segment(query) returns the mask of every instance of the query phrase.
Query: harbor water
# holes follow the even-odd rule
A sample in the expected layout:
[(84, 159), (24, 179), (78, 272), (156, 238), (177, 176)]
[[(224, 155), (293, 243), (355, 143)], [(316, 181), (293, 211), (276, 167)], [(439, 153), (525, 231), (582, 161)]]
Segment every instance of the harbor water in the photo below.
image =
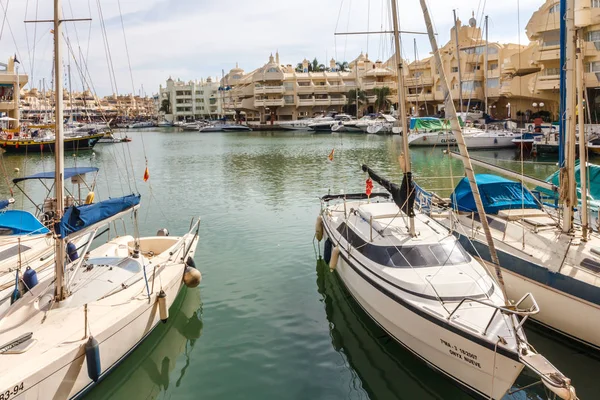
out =
[[(200, 133), (153, 129), (126, 132), (132, 143), (99, 144), (91, 151), (67, 155), (66, 166), (99, 166), (96, 200), (133, 191), (142, 193), (142, 206), (138, 214), (141, 235), (153, 234), (164, 226), (174, 235), (186, 232), (193, 216), (202, 216), (200, 241), (195, 260), (204, 278), (199, 288), (183, 290), (171, 310), (169, 322), (161, 325), (111, 374), (85, 397), (91, 399), (440, 399), (466, 399), (471, 398), (387, 336), (349, 296), (338, 277), (318, 261), (318, 250), (313, 240), (315, 220), (320, 206), (318, 197), (328, 193), (363, 192), (366, 177), (359, 169), (363, 163), (399, 183), (401, 172), (398, 161), (402, 146), (401, 137), (341, 134), (322, 135), (286, 132)], [(600, 369), (600, 359), (585, 350), (527, 322), (529, 341), (567, 376), (571, 378), (581, 400), (597, 398), (600, 385), (592, 372)], [(462, 165), (442, 153), (443, 148), (419, 148), (411, 152), (415, 179), (421, 186), (447, 194), (463, 175)], [(520, 162), (519, 154), (512, 150), (473, 152), (476, 157), (544, 179), (556, 170), (554, 163)], [(53, 169), (53, 154), (5, 155), (1, 159), (9, 178)], [(510, 399), (547, 399), (541, 384), (506, 396)], [(41, 202), (43, 190), (30, 181), (26, 188), (29, 196)], [(514, 390), (534, 382), (525, 372)], [(27, 208), (27, 200), (16, 193), (17, 206)], [(1, 184), (0, 196), (10, 196), (6, 183)], [(146, 183), (142, 180), (146, 164), (150, 177)], [(333, 162), (327, 159), (333, 149)]]

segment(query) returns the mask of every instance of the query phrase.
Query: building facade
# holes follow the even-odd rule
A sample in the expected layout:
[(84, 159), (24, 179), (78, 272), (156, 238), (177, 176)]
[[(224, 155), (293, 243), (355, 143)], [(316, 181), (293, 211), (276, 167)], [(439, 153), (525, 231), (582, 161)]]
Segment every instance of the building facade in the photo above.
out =
[(19, 121), (20, 115), (19, 111), (20, 105), (20, 96), (21, 90), (28, 82), (28, 75), (18, 73), (18, 66), (15, 66), (15, 59), (11, 57), (8, 60), (8, 64), (0, 63), (0, 116), (4, 113), (10, 118), (14, 118), (15, 119), (10, 126), (14, 128), (19, 126)]
[(294, 67), (290, 64), (281, 64), (277, 52), (275, 56), (271, 55), (265, 65), (247, 74), (236, 65), (221, 81), (221, 86), (227, 88), (223, 102), (225, 110), (241, 119), (259, 122), (294, 120), (330, 112), (341, 112), (348, 109), (348, 105), (357, 103), (354, 98), (348, 99), (352, 90), (363, 90), (367, 99), (359, 101), (359, 113), (373, 112), (376, 105), (376, 89), (389, 87), (388, 101), (393, 104), (394, 93), (397, 87), (394, 70), (380, 61), (371, 62), (366, 55), (361, 54), (357, 59), (341, 67), (333, 59), (329, 61), (329, 67), (318, 71), (309, 72), (309, 61), (305, 59), (300, 66)]
[(219, 80), (211, 77), (197, 81), (184, 82), (180, 80), (175, 81), (171, 78), (168, 79), (164, 88), (161, 85), (159, 89), (159, 99), (160, 101), (159, 112), (166, 119), (170, 121), (180, 121), (219, 118), (223, 116), (223, 103), (224, 91), (220, 89), (220, 85)]

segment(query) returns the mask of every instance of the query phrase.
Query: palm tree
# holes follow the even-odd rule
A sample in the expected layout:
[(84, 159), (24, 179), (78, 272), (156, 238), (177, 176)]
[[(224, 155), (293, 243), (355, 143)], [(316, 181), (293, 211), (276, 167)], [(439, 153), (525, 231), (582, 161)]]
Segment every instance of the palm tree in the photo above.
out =
[(354, 103), (357, 102), (355, 110), (355, 116), (359, 117), (358, 116), (358, 110), (360, 106), (368, 104), (368, 100), (367, 96), (365, 92), (359, 89), (353, 89), (347, 92), (347, 109), (349, 110)]
[(320, 64), (316, 57), (315, 57), (311, 63), (309, 65), (309, 72), (325, 71), (325, 66), (324, 64)]
[(170, 105), (170, 100), (168, 99), (163, 99), (161, 103), (161, 107), (160, 107), (159, 111), (163, 112), (166, 114), (171, 114)]
[(349, 63), (346, 61), (342, 61), (344, 62), (336, 62), (336, 64), (338, 68), (339, 71), (344, 72), (348, 70), (349, 70)]
[(385, 86), (384, 87), (378, 88), (374, 88), (374, 90), (376, 97), (375, 105), (376, 109), (380, 112), (387, 108), (391, 103), (387, 97), (391, 95), (391, 91), (389, 87)]

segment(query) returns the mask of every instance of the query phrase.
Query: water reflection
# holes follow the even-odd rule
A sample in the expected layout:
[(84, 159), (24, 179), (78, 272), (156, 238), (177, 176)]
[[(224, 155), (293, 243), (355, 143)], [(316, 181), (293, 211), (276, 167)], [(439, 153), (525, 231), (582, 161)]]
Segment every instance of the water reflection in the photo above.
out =
[[(200, 290), (183, 288), (168, 312), (169, 318), (166, 324), (159, 324), (148, 338), (120, 365), (103, 381), (87, 395), (85, 399), (154, 399), (160, 397), (169, 397), (174, 387), (179, 387), (185, 376), (190, 363), (190, 355), (197, 340), (202, 334), (203, 324), (201, 318), (201, 311)], [(183, 353), (183, 364), (177, 361)]]

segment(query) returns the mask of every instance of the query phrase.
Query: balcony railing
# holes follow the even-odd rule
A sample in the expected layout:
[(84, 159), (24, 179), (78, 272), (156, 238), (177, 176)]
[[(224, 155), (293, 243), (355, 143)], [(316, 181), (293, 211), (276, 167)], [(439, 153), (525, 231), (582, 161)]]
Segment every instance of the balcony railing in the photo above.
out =
[(420, 86), (431, 86), (433, 83), (433, 79), (430, 77), (424, 77), (420, 76), (422, 77), (417, 77), (405, 78), (405, 84), (407, 87)]
[(299, 107), (300, 106), (314, 106), (315, 104), (315, 99), (311, 99), (313, 98), (309, 99), (298, 99), (297, 103)]
[(311, 83), (311, 85), (297, 85), (296, 88), (297, 93), (313, 93), (314, 91), (314, 87)]

